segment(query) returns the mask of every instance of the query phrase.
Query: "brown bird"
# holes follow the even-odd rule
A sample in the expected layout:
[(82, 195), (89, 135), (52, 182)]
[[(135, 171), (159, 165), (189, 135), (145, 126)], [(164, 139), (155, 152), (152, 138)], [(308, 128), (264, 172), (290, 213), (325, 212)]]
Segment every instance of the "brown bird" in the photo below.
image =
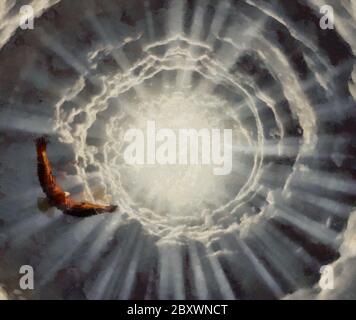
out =
[(117, 205), (102, 205), (85, 202), (78, 202), (73, 199), (65, 192), (62, 189), (56, 182), (55, 178), (52, 173), (52, 169), (47, 154), (47, 145), (48, 141), (46, 137), (41, 137), (36, 139), (37, 157), (37, 168), (39, 181), (43, 191), (46, 195), (49, 206), (58, 208), (60, 210), (65, 214), (77, 217), (87, 217), (104, 213), (112, 213), (117, 209)]

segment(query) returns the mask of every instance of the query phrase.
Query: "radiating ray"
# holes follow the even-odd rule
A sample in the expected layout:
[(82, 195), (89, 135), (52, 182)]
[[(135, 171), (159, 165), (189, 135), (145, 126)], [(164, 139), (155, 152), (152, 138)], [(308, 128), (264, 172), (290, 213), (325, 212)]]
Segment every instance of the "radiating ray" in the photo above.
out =
[(300, 229), (306, 233), (311, 237), (316, 239), (321, 242), (334, 248), (337, 247), (340, 240), (336, 232), (329, 229), (324, 225), (318, 223), (310, 219), (306, 216), (301, 214), (297, 211), (291, 208), (278, 203), (277, 208), (275, 212), (276, 218), (284, 220)]
[(320, 208), (323, 213), (327, 216), (329, 215), (333, 215), (342, 217), (346, 219), (348, 218), (350, 212), (352, 211), (352, 207), (343, 203), (324, 197), (316, 195), (306, 192), (299, 190), (294, 190), (293, 195), (295, 198), (313, 205)]
[[(22, 132), (26, 132), (36, 134), (50, 134), (54, 131), (51, 127), (52, 121), (49, 117), (37, 115), (25, 115), (20, 112), (16, 110), (7, 110), (1, 111), (0, 124), (0, 130), (21, 130)], [(9, 119), (13, 119), (10, 122)]]
[(276, 281), (270, 274), (256, 256), (247, 245), (243, 240), (237, 239), (238, 242), (246, 255), (251, 262), (254, 266), (257, 272), (261, 277), (266, 284), (271, 290), (276, 297), (281, 297), (285, 294), (284, 293)]
[(71, 53), (64, 48), (59, 42), (54, 40), (50, 35), (48, 35), (46, 31), (38, 27), (39, 39), (43, 44), (44, 46), (53, 51), (60, 57), (70, 66), (74, 69), (81, 75), (87, 77), (90, 81), (95, 82), (91, 75), (90, 71), (84, 63), (80, 61)]
[(81, 269), (85, 272), (89, 272), (92, 267), (96, 261), (96, 260), (100, 258), (100, 254), (104, 248), (113, 237), (114, 233), (117, 229), (121, 222), (121, 218), (114, 215), (102, 221), (97, 233), (98, 235), (92, 244), (87, 251), (85, 257), (80, 263)]
[(118, 299), (123, 300), (125, 300), (130, 299), (135, 279), (139, 261), (141, 255), (145, 247), (145, 240), (141, 238), (138, 244), (133, 252), (133, 254), (129, 264), (127, 270), (123, 285), (119, 288), (120, 290), (119, 294), (118, 295)]
[(103, 268), (95, 275), (95, 279), (88, 289), (87, 295), (89, 299), (106, 299), (116, 294), (115, 289), (116, 284), (124, 274), (123, 265), (131, 261), (131, 254), (137, 244), (136, 241), (139, 235), (140, 229), (136, 227), (133, 231), (128, 234), (128, 232), (124, 232), (125, 236), (122, 243), (119, 243), (117, 247), (113, 250), (107, 258), (102, 261)]
[(271, 264), (278, 272), (283, 278), (287, 280), (288, 284), (293, 288), (293, 291), (297, 289), (300, 276), (303, 275), (303, 267), (300, 262), (300, 260), (295, 259), (295, 256), (290, 256), (290, 251), (282, 246), (280, 240), (277, 240), (272, 237), (266, 232), (260, 229), (256, 229), (251, 235), (256, 242), (257, 246), (263, 254), (263, 255)]
[(36, 213), (29, 217), (30, 218), (25, 218), (12, 226), (8, 227), (7, 233), (11, 242), (14, 246), (20, 246), (24, 244), (28, 241), (30, 237), (44, 230), (57, 221), (61, 218), (61, 214), (57, 214), (51, 218), (45, 216), (44, 214)]
[(226, 277), (222, 268), (215, 254), (208, 250), (207, 253), (208, 253), (207, 257), (213, 270), (214, 275), (219, 287), (222, 298), (227, 300), (231, 300), (235, 299), (235, 296), (233, 292), (230, 284)]
[(153, 39), (154, 35), (154, 30), (153, 19), (151, 11), (149, 7), (150, 3), (149, 0), (144, 0), (145, 14), (146, 19), (145, 20), (147, 27), (148, 38)]
[(195, 243), (192, 243), (189, 247), (189, 255), (192, 262), (193, 276), (194, 283), (195, 287), (195, 293), (198, 299), (203, 300), (208, 299), (209, 295), (208, 289), (206, 281), (204, 272), (198, 253)]
[[(202, 32), (202, 27), (204, 27), (204, 16), (208, 2), (207, 1), (203, 2), (198, 0), (194, 13), (193, 20), (190, 32), (190, 39), (200, 41), (201, 36)], [(190, 88), (192, 84), (191, 85), (192, 79), (192, 71), (183, 69), (183, 73), (178, 73), (177, 81), (180, 86), (184, 88)], [(196, 47), (191, 47), (186, 48), (192, 53), (190, 54), (194, 57), (196, 54)], [(193, 64), (193, 69), (195, 67)]]
[(320, 263), (313, 257), (302, 247), (291, 239), (290, 239), (284, 234), (280, 232), (277, 228), (272, 225), (269, 225), (270, 235), (272, 237), (277, 241), (278, 241), (284, 244), (282, 245), (289, 250), (289, 253), (295, 255), (305, 263), (305, 265), (311, 268), (314, 268), (318, 270), (320, 269)]
[[(111, 42), (115, 37), (112, 31), (110, 30), (104, 30), (104, 27), (100, 25), (99, 21), (98, 21), (94, 15), (88, 15), (87, 18), (90, 22), (98, 34), (104, 41), (109, 47), (111, 49), (110, 53), (113, 57), (118, 65), (119, 66), (125, 71), (123, 72), (129, 72), (131, 68), (131, 64), (128, 58), (123, 50), (123, 47), (119, 47), (114, 48), (111, 46)], [(146, 93), (141, 90), (143, 90), (141, 87), (140, 91), (137, 86), (135, 88), (136, 92), (141, 99), (147, 95)]]
[(70, 260), (77, 250), (79, 250), (86, 241), (94, 241), (92, 232), (96, 225), (92, 221), (88, 220), (80, 223), (77, 223), (63, 234), (60, 234), (46, 250), (43, 255), (46, 259), (42, 260), (37, 268), (40, 278), (38, 282), (38, 286), (42, 287), (46, 285), (49, 281), (53, 280), (59, 270)]
[(231, 13), (232, 8), (232, 4), (231, 1), (227, 1), (223, 0), (224, 1), (218, 1), (215, 14), (212, 22), (210, 32), (206, 40), (206, 42), (213, 44), (216, 40), (216, 36), (220, 34), (222, 28), (228, 17)]
[(184, 291), (183, 270), (181, 253), (179, 247), (161, 246), (160, 248), (159, 246), (160, 252), (159, 258), (160, 264), (159, 295), (159, 299), (167, 299), (171, 298), (173, 299), (180, 300), (184, 299)]
[[(15, 261), (22, 252), (24, 261), (30, 261), (39, 275), (37, 295), (47, 290), (63, 299), (71, 288), (60, 289), (62, 271), (73, 268), (83, 275), (83, 287), (74, 288), (90, 299), (127, 299), (141, 297), (148, 299), (198, 299), (281, 298), (300, 289), (315, 288), (321, 265), (331, 263), (343, 253), (343, 234), (355, 199), (353, 126), (355, 113), (353, 101), (352, 46), (343, 36), (346, 30), (338, 18), (336, 29), (326, 31), (333, 43), (329, 49), (325, 43), (324, 31), (319, 30), (315, 2), (286, 6), (284, 2), (191, 0), (124, 2), (108, 0), (102, 3), (91, 3), (89, 7), (58, 5), (37, 19), (35, 30), (14, 33), (11, 40), (0, 51), (0, 56), (4, 61), (0, 81), (6, 89), (0, 96), (0, 129), (6, 133), (0, 137), (0, 147), (5, 146), (0, 165), (0, 194), (1, 254)], [(149, 119), (160, 118), (167, 127), (179, 119), (185, 127), (205, 126), (234, 128), (232, 173), (226, 177), (195, 176), (188, 169), (173, 175), (175, 168), (153, 172), (153, 167), (145, 166), (147, 174), (126, 164), (123, 157), (125, 130)], [(36, 136), (46, 133), (57, 136), (53, 143), (65, 142), (64, 147), (51, 150), (55, 170), (64, 175), (58, 179), (65, 189), (91, 200), (111, 198), (120, 207), (116, 214), (73, 220), (56, 211), (53, 219), (39, 214), (34, 202), (41, 190), (36, 178), (27, 176), (26, 167), (33, 174), (36, 164), (35, 153), (27, 154), (28, 145), (11, 140), (19, 132)], [(66, 9), (78, 14), (78, 21), (71, 21), (72, 31), (62, 21)], [(182, 188), (187, 205), (180, 208), (175, 198)], [(306, 17), (310, 14), (310, 27), (300, 23), (298, 7)], [(63, 164), (69, 157), (76, 161), (67, 166)], [(193, 189), (193, 181), (203, 182)], [(193, 115), (197, 121), (188, 121)]]
[(182, 0), (172, 0), (174, 1), (170, 1), (168, 10), (167, 15), (167, 29), (168, 37), (179, 35), (183, 34), (183, 27), (185, 11), (185, 7), (186, 1)]

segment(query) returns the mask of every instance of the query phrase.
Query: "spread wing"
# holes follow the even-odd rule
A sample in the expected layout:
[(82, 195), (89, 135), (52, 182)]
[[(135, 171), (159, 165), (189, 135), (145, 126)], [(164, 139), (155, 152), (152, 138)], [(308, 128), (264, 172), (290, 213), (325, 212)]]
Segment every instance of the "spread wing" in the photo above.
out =
[(36, 138), (37, 160), (37, 164), (38, 176), (40, 184), (49, 201), (50, 205), (56, 207), (65, 214), (80, 217), (85, 217), (108, 212), (114, 212), (118, 207), (114, 205), (102, 205), (86, 202), (77, 202), (66, 194), (56, 182), (55, 178), (52, 173), (52, 169), (47, 154), (47, 145), (48, 141), (45, 137)]

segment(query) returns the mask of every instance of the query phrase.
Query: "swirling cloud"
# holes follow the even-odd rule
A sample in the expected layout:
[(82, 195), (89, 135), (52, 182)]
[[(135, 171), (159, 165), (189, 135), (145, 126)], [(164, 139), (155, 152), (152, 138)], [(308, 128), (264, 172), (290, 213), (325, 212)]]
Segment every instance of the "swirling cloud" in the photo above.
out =
[[(14, 273), (22, 262), (31, 263), (40, 276), (38, 286), (30, 298), (43, 297), (63, 298), (71, 287), (69, 298), (180, 298), (311, 298), (332, 299), (342, 297), (352, 298), (354, 245), (351, 235), (355, 227), (351, 215), (355, 201), (354, 135), (355, 127), (355, 20), (353, 4), (346, 1), (328, 1), (335, 13), (334, 29), (323, 30), (320, 25), (322, 1), (169, 1), (87, 1), (83, 3), (63, 1), (33, 1), (35, 16), (33, 31), (18, 28), (20, 2), (4, 2), (0, 8), (0, 104), (0, 141), (3, 151), (0, 156), (1, 213), (0, 220), (0, 253), (4, 258), (0, 280), (11, 286)], [(213, 176), (210, 167), (153, 166), (149, 167), (128, 166), (123, 159), (125, 131), (131, 128), (144, 128), (149, 120), (154, 120), (159, 128), (231, 129), (233, 133), (233, 172), (226, 176)], [(41, 194), (36, 179), (32, 138), (44, 132), (51, 136), (50, 156), (61, 184), (76, 197), (119, 204), (120, 214), (77, 221), (68, 220), (55, 211), (53, 218), (38, 214), (33, 194)], [(327, 293), (319, 289), (320, 267), (329, 264), (335, 268), (336, 289)]]

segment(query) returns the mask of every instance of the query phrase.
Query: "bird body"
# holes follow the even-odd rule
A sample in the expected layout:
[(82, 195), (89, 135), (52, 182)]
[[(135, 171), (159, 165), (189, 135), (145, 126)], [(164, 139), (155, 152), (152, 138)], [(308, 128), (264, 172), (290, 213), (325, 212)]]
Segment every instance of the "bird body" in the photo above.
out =
[(47, 155), (47, 146), (48, 142), (45, 137), (36, 138), (37, 161), (37, 171), (40, 184), (48, 200), (49, 205), (57, 208), (65, 214), (78, 217), (87, 217), (99, 214), (113, 212), (117, 209), (117, 205), (103, 205), (86, 202), (78, 202), (73, 199), (65, 192), (62, 189), (57, 183), (53, 175), (51, 165)]

